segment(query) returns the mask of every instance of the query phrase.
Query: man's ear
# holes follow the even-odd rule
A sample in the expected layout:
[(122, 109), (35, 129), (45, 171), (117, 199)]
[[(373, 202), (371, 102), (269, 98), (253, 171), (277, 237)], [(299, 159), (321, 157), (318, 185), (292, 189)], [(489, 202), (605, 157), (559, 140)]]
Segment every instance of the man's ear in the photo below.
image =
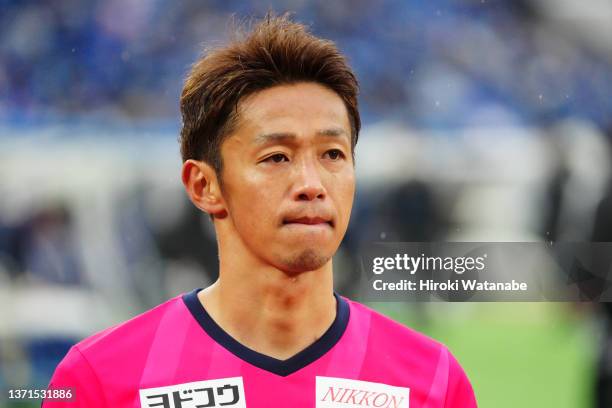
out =
[(205, 162), (189, 159), (183, 163), (181, 175), (183, 184), (190, 199), (196, 207), (216, 218), (222, 218), (226, 216), (227, 212), (224, 201), (222, 196), (218, 178), (214, 168)]

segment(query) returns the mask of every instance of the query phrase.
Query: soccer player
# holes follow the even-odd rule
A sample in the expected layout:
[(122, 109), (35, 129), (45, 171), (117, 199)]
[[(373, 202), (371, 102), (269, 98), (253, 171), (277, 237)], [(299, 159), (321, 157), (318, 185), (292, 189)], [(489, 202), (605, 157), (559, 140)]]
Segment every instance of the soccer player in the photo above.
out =
[(349, 220), (355, 188), (354, 150), (360, 128), (357, 100), (358, 83), (347, 62), (332, 42), (315, 37), (303, 26), (286, 17), (268, 16), (248, 33), (209, 53), (193, 65), (180, 98), (183, 126), (181, 132), (182, 180), (192, 204), (212, 217), (217, 237), (219, 256), (219, 279), (209, 287), (180, 295), (128, 321), (91, 336), (73, 347), (57, 368), (49, 387), (74, 389), (73, 401), (45, 400), (43, 407), (146, 407), (155, 408), (236, 407), (353, 407), (476, 408), (473, 390), (462, 368), (445, 346), (333, 291), (332, 258), (345, 234)]

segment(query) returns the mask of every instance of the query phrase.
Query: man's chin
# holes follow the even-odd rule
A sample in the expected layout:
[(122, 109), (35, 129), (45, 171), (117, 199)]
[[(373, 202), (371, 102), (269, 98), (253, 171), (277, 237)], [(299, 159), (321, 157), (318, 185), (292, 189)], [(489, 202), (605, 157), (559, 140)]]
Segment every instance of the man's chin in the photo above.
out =
[(292, 274), (296, 274), (316, 270), (321, 268), (331, 260), (331, 256), (326, 255), (319, 251), (312, 249), (307, 249), (282, 260), (283, 270)]

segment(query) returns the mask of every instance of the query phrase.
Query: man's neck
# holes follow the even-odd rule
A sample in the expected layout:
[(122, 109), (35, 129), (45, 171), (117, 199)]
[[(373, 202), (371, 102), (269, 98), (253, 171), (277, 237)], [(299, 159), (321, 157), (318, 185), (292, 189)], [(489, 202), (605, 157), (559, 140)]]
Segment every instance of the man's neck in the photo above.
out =
[(282, 360), (288, 359), (313, 343), (324, 334), (334, 321), (336, 314), (336, 303), (333, 293), (332, 260), (320, 269), (306, 272), (293, 276), (270, 266), (255, 268), (235, 268), (231, 270), (224, 270), (222, 261), (219, 280), (199, 293), (199, 299), (209, 314), (221, 328), (236, 340), (247, 347), (260, 353)]

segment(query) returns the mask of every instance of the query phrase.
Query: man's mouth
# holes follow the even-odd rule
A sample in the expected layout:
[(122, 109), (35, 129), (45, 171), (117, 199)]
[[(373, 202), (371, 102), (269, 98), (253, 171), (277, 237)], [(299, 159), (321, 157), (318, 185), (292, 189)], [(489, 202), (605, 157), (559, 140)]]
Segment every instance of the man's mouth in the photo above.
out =
[(333, 227), (333, 221), (322, 217), (311, 217), (306, 216), (302, 217), (283, 219), (283, 225), (296, 225), (328, 226)]

